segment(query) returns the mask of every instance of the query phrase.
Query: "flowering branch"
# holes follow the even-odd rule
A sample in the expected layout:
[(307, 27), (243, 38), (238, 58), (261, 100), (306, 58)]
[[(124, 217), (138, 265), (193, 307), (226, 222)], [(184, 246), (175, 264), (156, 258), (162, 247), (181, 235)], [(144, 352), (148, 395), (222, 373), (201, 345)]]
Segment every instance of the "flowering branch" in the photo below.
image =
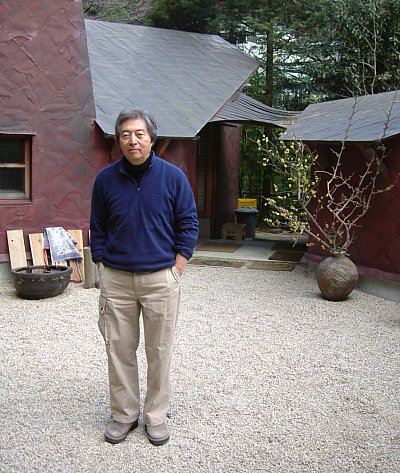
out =
[(300, 140), (287, 143), (282, 141), (272, 142), (266, 137), (262, 140), (258, 140), (258, 148), (264, 153), (263, 166), (269, 166), (281, 178), (280, 185), (274, 184), (274, 197), (264, 199), (267, 205), (272, 209), (270, 217), (265, 221), (272, 226), (287, 225), (296, 234), (308, 234), (311, 238), (309, 245), (319, 243), (323, 249), (328, 249), (331, 253), (347, 252), (356, 237), (355, 232), (360, 220), (369, 210), (374, 196), (391, 189), (395, 183), (384, 186), (379, 186), (379, 178), (385, 168), (383, 161), (387, 154), (382, 141), (387, 131), (395, 97), (388, 113), (381, 140), (372, 147), (358, 146), (365, 158), (363, 170), (346, 173), (346, 164), (343, 159), (351, 124), (359, 101), (355, 99), (344, 138), (338, 151), (333, 150), (328, 163), (324, 163), (317, 155), (312, 153)]

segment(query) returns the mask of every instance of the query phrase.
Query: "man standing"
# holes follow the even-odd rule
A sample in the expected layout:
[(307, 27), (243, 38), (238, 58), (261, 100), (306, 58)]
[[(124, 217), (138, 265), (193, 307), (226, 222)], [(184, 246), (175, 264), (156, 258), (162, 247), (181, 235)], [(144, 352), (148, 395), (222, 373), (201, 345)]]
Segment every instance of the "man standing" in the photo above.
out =
[(147, 364), (147, 389), (143, 412), (146, 431), (150, 442), (155, 445), (161, 445), (167, 442), (170, 436), (165, 417), (169, 406), (169, 389), (171, 362), (175, 327), (178, 313), (181, 279), (186, 263), (191, 256), (198, 237), (198, 221), (194, 197), (186, 176), (180, 169), (156, 156), (152, 150), (157, 136), (157, 127), (153, 118), (139, 108), (121, 111), (115, 123), (115, 137), (124, 157), (100, 171), (95, 180), (92, 197), (91, 220), (91, 248), (93, 261), (98, 265), (100, 278), (99, 327), (105, 342), (108, 359), (110, 402), (113, 421), (106, 427), (105, 440), (111, 443), (123, 442), (130, 431), (137, 427), (140, 409), (139, 377), (136, 353), (140, 339), (139, 318), (142, 313)]

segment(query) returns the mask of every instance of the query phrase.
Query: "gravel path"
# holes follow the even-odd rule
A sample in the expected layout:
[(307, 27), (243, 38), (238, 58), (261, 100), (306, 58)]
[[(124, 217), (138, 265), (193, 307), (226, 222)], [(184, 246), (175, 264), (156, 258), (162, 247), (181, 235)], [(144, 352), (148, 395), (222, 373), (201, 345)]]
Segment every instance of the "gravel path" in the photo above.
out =
[[(301, 265), (292, 272), (279, 272), (195, 266), (191, 264), (184, 275), (181, 317), (178, 323), (173, 375), (173, 390), (170, 421), (171, 442), (161, 448), (149, 445), (141, 423), (123, 444), (113, 446), (103, 441), (104, 428), (109, 418), (106, 361), (103, 343), (97, 328), (97, 289), (86, 290), (80, 285), (71, 285), (58, 297), (36, 301), (18, 299), (11, 284), (1, 283), (0, 333), (2, 350), (0, 364), (1, 386), (0, 472), (183, 472), (354, 473), (397, 473), (400, 469), (400, 412), (399, 373), (400, 305), (355, 290), (347, 301), (336, 303), (319, 298), (315, 281), (307, 278)], [(146, 370), (142, 344), (140, 350), (141, 374)]]

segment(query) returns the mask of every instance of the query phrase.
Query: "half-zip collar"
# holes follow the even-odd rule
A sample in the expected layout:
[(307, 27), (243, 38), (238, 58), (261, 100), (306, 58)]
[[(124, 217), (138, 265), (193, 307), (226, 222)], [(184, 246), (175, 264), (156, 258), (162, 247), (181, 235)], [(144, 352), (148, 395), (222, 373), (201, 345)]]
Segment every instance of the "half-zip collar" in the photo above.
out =
[(141, 180), (143, 176), (149, 167), (151, 167), (153, 160), (153, 151), (150, 155), (146, 160), (146, 161), (138, 165), (134, 165), (128, 161), (128, 159), (124, 156), (122, 157), (121, 162), (122, 166), (120, 167), (121, 171), (125, 173), (133, 179), (136, 184), (138, 189), (140, 189)]

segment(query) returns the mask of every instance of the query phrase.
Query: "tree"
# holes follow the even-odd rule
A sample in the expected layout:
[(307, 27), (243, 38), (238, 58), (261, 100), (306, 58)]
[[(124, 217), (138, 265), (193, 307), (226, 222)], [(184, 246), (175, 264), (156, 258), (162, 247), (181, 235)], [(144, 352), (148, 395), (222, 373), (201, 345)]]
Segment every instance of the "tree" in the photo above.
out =
[(303, 58), (303, 73), (309, 77), (309, 86), (318, 100), (322, 100), (376, 93), (396, 89), (399, 85), (400, 57), (399, 53), (400, 41), (400, 31), (398, 25), (400, 14), (400, 0), (333, 0), (325, 5), (325, 18), (319, 27), (306, 32), (302, 35), (297, 32), (298, 42), (297, 54)]
[(122, 23), (143, 24), (145, 14), (149, 6), (150, 0), (82, 0), (83, 7), (85, 16), (92, 19), (113, 21)]
[[(310, 18), (306, 14), (304, 2), (268, 0), (264, 2), (256, 2), (247, 18), (244, 31), (246, 43), (241, 46), (256, 57), (260, 62), (260, 67), (251, 79), (249, 85), (245, 88), (247, 93), (270, 106), (280, 107), (286, 109), (300, 109), (305, 107), (306, 100), (301, 101), (294, 106), (294, 96), (293, 89), (298, 90), (302, 83), (297, 79), (301, 76), (296, 66), (297, 58), (292, 54), (294, 37), (289, 27), (294, 21), (300, 21), (303, 17)], [(273, 184), (282, 179), (272, 167), (264, 162), (265, 166), (251, 174), (254, 164), (263, 162), (259, 150), (254, 150), (254, 144), (262, 134), (260, 127), (245, 127), (242, 137), (241, 168), (241, 176), (248, 179), (241, 179), (243, 186), (241, 190), (248, 189), (259, 196), (270, 197)], [(264, 133), (272, 142), (280, 132), (274, 127), (264, 127)], [(266, 208), (262, 206), (262, 216), (265, 217)], [(289, 74), (288, 67), (295, 71), (295, 74)], [(253, 151), (251, 155), (246, 151), (250, 149)], [(247, 188), (243, 185), (247, 183)]]
[(153, 0), (149, 9), (146, 15), (146, 25), (194, 32), (218, 34), (233, 44), (246, 41), (247, 30), (251, 15), (255, 7), (259, 2), (251, 0)]
[(172, 29), (176, 29), (186, 31), (207, 33), (212, 32), (216, 27), (215, 19), (216, 17), (215, 0), (153, 0), (150, 7), (145, 16), (145, 21), (146, 25)]

